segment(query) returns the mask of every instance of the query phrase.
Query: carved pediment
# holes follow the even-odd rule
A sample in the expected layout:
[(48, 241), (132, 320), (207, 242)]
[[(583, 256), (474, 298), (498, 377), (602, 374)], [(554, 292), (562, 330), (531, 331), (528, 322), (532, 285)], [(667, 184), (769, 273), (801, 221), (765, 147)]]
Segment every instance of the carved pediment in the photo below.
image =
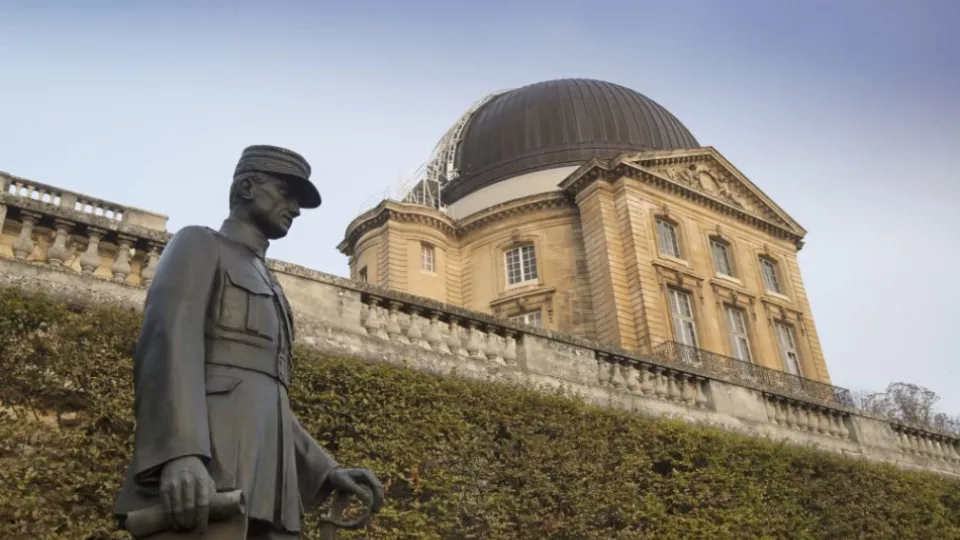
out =
[(707, 149), (698, 154), (665, 158), (637, 156), (637, 165), (650, 172), (682, 186), (699, 192), (769, 222), (791, 230), (801, 235), (805, 232), (802, 227), (781, 209), (750, 181), (712, 149)]

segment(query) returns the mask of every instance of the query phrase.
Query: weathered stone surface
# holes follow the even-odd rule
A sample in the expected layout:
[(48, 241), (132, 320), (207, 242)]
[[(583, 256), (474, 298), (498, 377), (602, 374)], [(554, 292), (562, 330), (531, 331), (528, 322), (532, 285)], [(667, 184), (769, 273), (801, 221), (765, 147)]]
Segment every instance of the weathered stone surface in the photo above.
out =
[[(515, 325), (489, 315), (472, 312), (443, 303), (340, 278), (280, 261), (268, 262), (283, 287), (296, 314), (296, 339), (329, 355), (388, 362), (430, 372), (488, 380), (522, 381), (548, 388), (561, 387), (599, 405), (622, 408), (653, 416), (669, 416), (748, 434), (822, 448), (847, 455), (960, 477), (960, 440), (955, 436), (865, 417), (855, 411), (796, 395), (786, 395), (686, 366), (667, 365), (657, 359), (546, 330)], [(140, 310), (147, 289), (98, 276), (85, 276), (68, 268), (0, 257), (0, 286), (18, 286), (75, 303), (111, 303)], [(471, 324), (475, 328), (473, 339), (466, 332)], [(451, 324), (460, 330), (451, 335)]]

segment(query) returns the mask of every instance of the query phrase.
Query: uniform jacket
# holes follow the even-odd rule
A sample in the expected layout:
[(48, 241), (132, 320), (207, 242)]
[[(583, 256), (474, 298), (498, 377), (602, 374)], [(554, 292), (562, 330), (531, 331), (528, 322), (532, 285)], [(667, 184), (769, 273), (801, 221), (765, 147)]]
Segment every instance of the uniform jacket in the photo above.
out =
[(291, 411), (288, 400), (293, 332), (292, 313), (281, 289), (266, 268), (263, 259), (268, 242), (255, 228), (228, 218), (219, 231), (199, 226), (186, 227), (174, 235), (164, 250), (148, 292), (134, 362), (136, 428), (133, 454), (115, 510), (122, 525), (124, 515), (133, 510), (160, 503), (158, 488), (161, 468), (166, 462), (182, 456), (197, 455), (205, 462), (220, 492), (241, 488), (246, 496), (248, 517), (268, 521), (289, 532), (299, 532), (303, 509), (319, 503), (330, 491), (324, 480), (337, 464), (304, 429)]

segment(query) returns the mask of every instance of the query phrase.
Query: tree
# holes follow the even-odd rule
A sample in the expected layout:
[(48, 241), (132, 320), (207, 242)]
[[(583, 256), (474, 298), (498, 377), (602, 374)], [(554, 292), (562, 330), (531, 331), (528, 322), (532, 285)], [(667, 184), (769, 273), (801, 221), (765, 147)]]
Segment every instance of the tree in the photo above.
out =
[(929, 426), (941, 430), (960, 433), (960, 416), (952, 416), (945, 413), (939, 413), (934, 410), (934, 405), (941, 399), (934, 391), (916, 384), (902, 382), (890, 383), (884, 392), (871, 392), (861, 391), (854, 394), (855, 403), (859, 409), (866, 413), (893, 421)]

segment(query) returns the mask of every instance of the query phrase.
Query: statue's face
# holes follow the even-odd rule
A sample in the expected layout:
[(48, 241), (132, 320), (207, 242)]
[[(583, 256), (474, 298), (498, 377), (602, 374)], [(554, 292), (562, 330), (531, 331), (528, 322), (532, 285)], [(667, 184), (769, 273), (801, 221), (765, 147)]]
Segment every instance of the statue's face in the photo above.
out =
[(300, 215), (300, 205), (293, 185), (281, 179), (268, 175), (263, 175), (265, 180), (261, 183), (252, 183), (253, 199), (248, 202), (250, 215), (255, 224), (268, 239), (278, 239), (286, 236), (295, 218)]

